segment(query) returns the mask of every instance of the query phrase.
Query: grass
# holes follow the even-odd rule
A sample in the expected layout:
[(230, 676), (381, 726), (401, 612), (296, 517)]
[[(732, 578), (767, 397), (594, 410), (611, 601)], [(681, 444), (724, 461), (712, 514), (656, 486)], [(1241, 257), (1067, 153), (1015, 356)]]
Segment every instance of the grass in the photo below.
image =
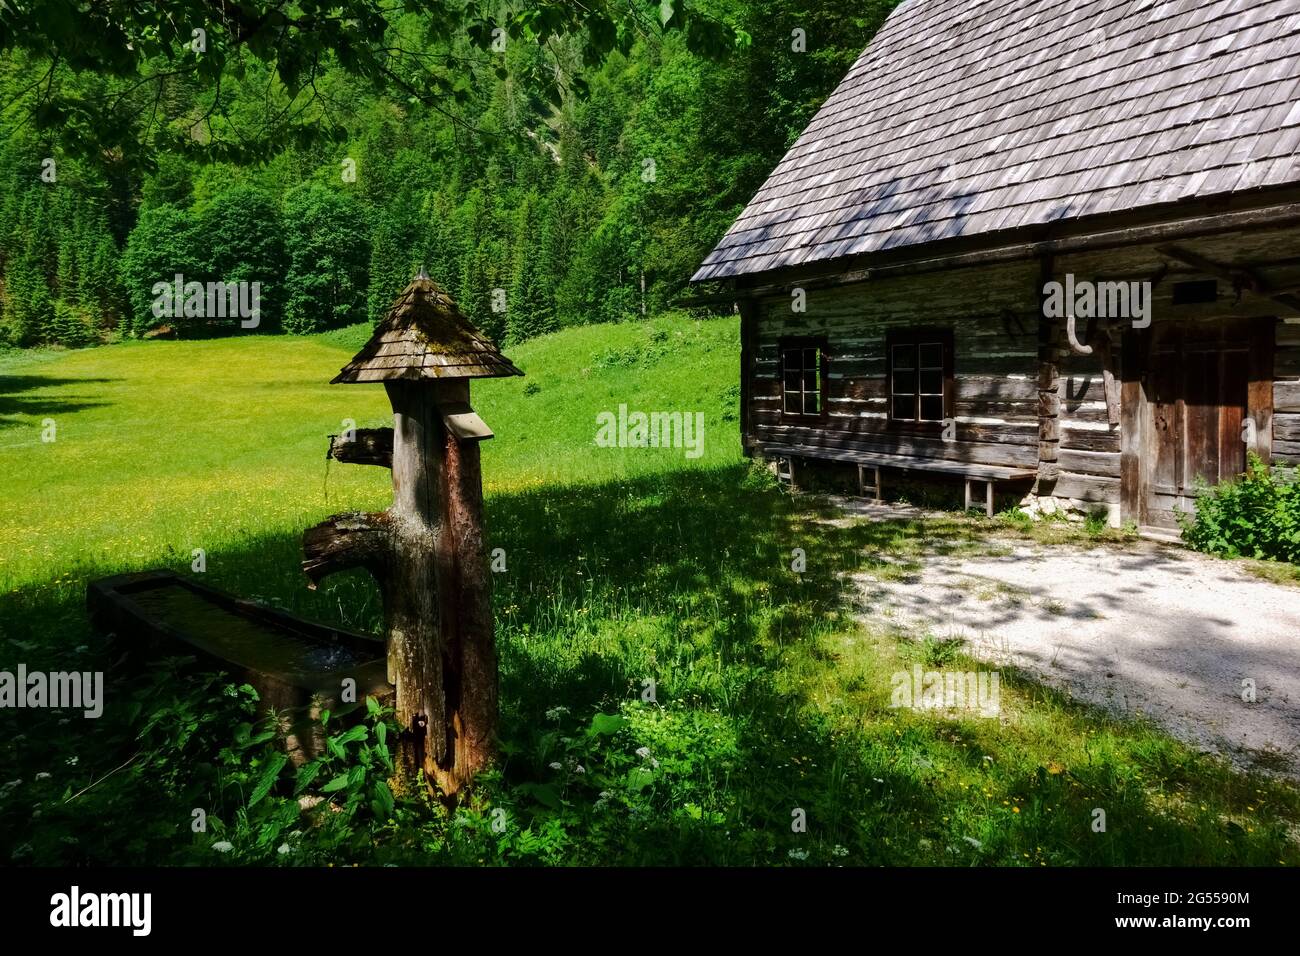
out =
[[(1123, 540), (1123, 535), (1084, 525), (1042, 529), (954, 514), (920, 520), (830, 523), (817, 503), (792, 499), (738, 456), (734, 322), (665, 321), (570, 330), (508, 351), (528, 378), (474, 383), (474, 404), (498, 435), (484, 449), (489, 545), (507, 549), (507, 571), (493, 578), (502, 669), (503, 767), (484, 781), (478, 803), (449, 816), (436, 807), (402, 804), (332, 844), (306, 823), (292, 831), (299, 862), (375, 862), (870, 865), (1296, 865), (1300, 799), (1294, 786), (1262, 774), (1245, 776), (1142, 723), (1113, 720), (1004, 668), (998, 718), (891, 708), (891, 677), (912, 667), (979, 670), (957, 643), (896, 638), (886, 619), (861, 621), (843, 578), (863, 568), (907, 575), (923, 552), (979, 548), (987, 532)], [(107, 668), (112, 676), (107, 714), (92, 727), (51, 712), (7, 711), (0, 751), (0, 859), (40, 863), (211, 862), (213, 835), (190, 831), (190, 808), (209, 807), (245, 862), (281, 860), (240, 828), (250, 809), (224, 805), (202, 763), (218, 764), (216, 753), (180, 743), (164, 774), (111, 773), (141, 747), (130, 687), (89, 632), (81, 609), (88, 577), (162, 564), (188, 573), (192, 548), (205, 548), (210, 583), (318, 618), (373, 630), (381, 618), (374, 586), (363, 573), (340, 576), (308, 592), (298, 568), (301, 529), (336, 511), (385, 507), (389, 476), (379, 469), (324, 465), (325, 436), (351, 417), (361, 427), (386, 421), (382, 389), (324, 385), (359, 342), (354, 330), (309, 339), (245, 339), (128, 345), (86, 352), (0, 357), (0, 466), (7, 504), (0, 521), (0, 666)], [(705, 456), (688, 461), (680, 450), (595, 448), (595, 415), (623, 403), (645, 410), (699, 410), (706, 414)], [(40, 421), (55, 418), (57, 442), (39, 442)], [(807, 570), (791, 571), (792, 549), (805, 550)], [(510, 822), (499, 832), (488, 825), (498, 807)], [(174, 721), (203, 726), (202, 713)]]
[[(0, 591), (44, 581), (78, 567), (135, 566), (203, 547), (211, 564), (220, 564), (222, 552), (253, 535), (308, 526), (337, 509), (383, 509), (390, 496), (390, 479), (382, 470), (325, 465), (326, 435), (343, 431), (347, 420), (362, 428), (392, 424), (383, 387), (327, 384), (360, 339), (353, 329), (312, 338), (267, 337), (131, 344), (73, 352), (0, 355), (0, 468), (9, 505), (0, 516)], [(597, 414), (628, 402), (633, 409), (705, 412), (704, 456), (690, 463), (703, 466), (738, 459), (731, 324), (665, 320), (650, 326), (594, 326), (532, 341), (510, 352), (527, 377), (475, 382), (474, 405), (498, 436), (483, 447), (486, 494), (577, 481), (590, 483), (681, 468), (685, 453), (672, 449), (606, 449), (593, 446)], [(54, 421), (55, 441), (42, 442), (42, 421)], [(620, 365), (601, 367), (611, 354), (624, 356)]]
[(1243, 560), (1241, 563), (1248, 572), (1261, 579), (1272, 583), (1296, 587), (1300, 587), (1300, 565), (1296, 565), (1277, 561)]

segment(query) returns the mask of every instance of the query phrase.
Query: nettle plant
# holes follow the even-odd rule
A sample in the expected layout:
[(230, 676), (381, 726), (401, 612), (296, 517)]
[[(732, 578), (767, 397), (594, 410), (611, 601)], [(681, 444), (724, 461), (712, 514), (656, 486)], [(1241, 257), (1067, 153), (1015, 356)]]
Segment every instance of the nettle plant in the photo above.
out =
[[(383, 708), (372, 698), (366, 698), (364, 719), (345, 728), (328, 710), (321, 713), (321, 726), (327, 733), (332, 721), (338, 733), (325, 735), (325, 754), (294, 768), (285, 750), (284, 721), (273, 715), (258, 723), (243, 722), (236, 726), (233, 742), (219, 752), (216, 763), (221, 770), (219, 801), (228, 810), (228, 818), (209, 817), (209, 846), (239, 862), (259, 861), (273, 852), (281, 858), (305, 850), (309, 856), (347, 844), (366, 831), (366, 824), (383, 824), (395, 811), (395, 800), (388, 781), (395, 771), (387, 737), (395, 730), (390, 709)], [(316, 831), (306, 844), (300, 840), (307, 831)], [(252, 689), (244, 685), (237, 692), (247, 695)]]
[(305, 729), (291, 726), (287, 716), (273, 713), (255, 720), (258, 697), (252, 686), (227, 684), (220, 675), (204, 675), (172, 683), (184, 689), (160, 696), (161, 702), (141, 714), (144, 695), (138, 695), (127, 716), (132, 720), (143, 717), (138, 739), (147, 758), (141, 764), (180, 806), (191, 805), (189, 855), (203, 862), (317, 862), (347, 845), (365, 846), (375, 828), (387, 824), (397, 804), (388, 783), (395, 770), (388, 740), (395, 730), (391, 711), (371, 698), (335, 713), (321, 712), (324, 752), (296, 767), (288, 754), (287, 734)]
[(1236, 480), (1211, 487), (1199, 482), (1195, 515), (1178, 515), (1184, 540), (1195, 549), (1231, 558), (1244, 557), (1300, 563), (1300, 476), (1293, 474), (1286, 476), (1272, 470), (1252, 451), (1245, 475)]

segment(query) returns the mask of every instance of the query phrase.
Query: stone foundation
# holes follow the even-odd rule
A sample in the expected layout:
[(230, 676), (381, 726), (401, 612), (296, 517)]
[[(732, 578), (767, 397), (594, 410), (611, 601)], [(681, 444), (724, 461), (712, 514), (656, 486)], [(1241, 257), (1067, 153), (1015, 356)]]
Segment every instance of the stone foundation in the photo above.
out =
[(1117, 528), (1121, 527), (1120, 505), (1117, 501), (1113, 503), (1090, 501), (1079, 499), (1036, 494), (1031, 492), (1020, 502), (1019, 507), (1036, 520), (1044, 517), (1063, 516), (1066, 520), (1081, 522), (1094, 513), (1100, 511), (1105, 511), (1107, 515), (1107, 522), (1110, 527)]

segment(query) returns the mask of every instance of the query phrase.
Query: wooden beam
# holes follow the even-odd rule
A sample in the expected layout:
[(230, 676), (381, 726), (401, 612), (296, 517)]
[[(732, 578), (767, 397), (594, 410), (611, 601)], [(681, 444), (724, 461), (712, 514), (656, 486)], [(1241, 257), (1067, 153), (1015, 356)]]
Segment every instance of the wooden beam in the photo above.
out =
[(1142, 451), (1142, 351), (1138, 341), (1146, 335), (1144, 331), (1129, 329), (1122, 334), (1122, 369), (1120, 431), (1121, 452), (1120, 463), (1120, 521), (1138, 524), (1142, 523)]
[(340, 462), (374, 465), (392, 468), (393, 428), (381, 428), (379, 429), (357, 429), (350, 440), (343, 435), (331, 435), (327, 457)]
[(1249, 360), (1246, 415), (1254, 424), (1254, 446), (1248, 449), (1256, 452), (1264, 464), (1270, 464), (1272, 457), (1274, 422), (1274, 364), (1276, 345), (1276, 320), (1271, 318), (1254, 319)]
[(1116, 426), (1120, 424), (1120, 408), (1121, 404), (1120, 385), (1115, 375), (1115, 360), (1111, 327), (1101, 329), (1096, 350), (1102, 365), (1103, 377), (1103, 391), (1107, 409), (1107, 420), (1109, 425)]
[(1265, 280), (1247, 266), (1222, 265), (1205, 258), (1194, 252), (1172, 245), (1162, 245), (1155, 247), (1157, 253), (1180, 261), (1207, 275), (1212, 275), (1231, 283), (1235, 289), (1246, 289), (1258, 295), (1269, 298), (1294, 310), (1300, 311), (1300, 299), (1294, 295), (1271, 289)]
[(390, 522), (388, 514), (347, 513), (333, 516), (305, 531), (303, 537), (304, 559), (301, 566), (309, 579), (309, 587), (314, 589), (322, 578), (331, 574), (357, 567), (366, 567), (379, 578), (383, 575), (383, 566), (390, 556), (391, 546)]
[(745, 298), (733, 290), (721, 292), (679, 297), (672, 301), (672, 305), (683, 308), (689, 308), (722, 305), (733, 306), (740, 298)]
[(1238, 288), (1243, 287), (1260, 294), (1265, 294), (1264, 283), (1247, 268), (1221, 265), (1192, 252), (1173, 245), (1161, 245), (1154, 248), (1157, 253), (1180, 261), (1208, 275), (1214, 275), (1231, 283)]
[(1034, 258), (1046, 254), (1056, 255), (1154, 242), (1204, 237), (1245, 229), (1276, 227), (1300, 224), (1300, 202), (1288, 202), (1264, 207), (1243, 209), (1120, 228), (1103, 229), (1079, 235), (993, 244), (997, 239), (979, 237), (984, 244), (981, 248), (937, 254), (932, 247), (937, 243), (925, 243), (905, 252), (910, 256), (897, 262), (881, 261), (879, 254), (875, 258), (879, 264), (863, 268), (864, 257), (840, 261), (838, 271), (835, 262), (816, 263), (817, 272), (804, 272), (796, 267), (789, 270), (772, 270), (777, 276), (784, 272), (794, 273), (788, 278), (770, 278), (764, 285), (740, 286), (729, 296), (739, 302), (742, 298), (787, 294), (794, 286), (810, 290), (857, 284), (878, 278), (938, 271), (961, 267)]
[(754, 367), (758, 350), (758, 304), (752, 300), (743, 300), (740, 304), (740, 402), (739, 417), (743, 452), (746, 457), (753, 457), (752, 408), (754, 393)]
[(1038, 406), (1039, 429), (1037, 493), (1049, 492), (1059, 475), (1058, 454), (1060, 440), (1059, 419), (1059, 339), (1060, 331), (1055, 320), (1047, 315), (1042, 305), (1045, 297), (1045, 287), (1052, 277), (1053, 261), (1050, 253), (1040, 256), (1037, 296), (1040, 305), (1038, 323)]

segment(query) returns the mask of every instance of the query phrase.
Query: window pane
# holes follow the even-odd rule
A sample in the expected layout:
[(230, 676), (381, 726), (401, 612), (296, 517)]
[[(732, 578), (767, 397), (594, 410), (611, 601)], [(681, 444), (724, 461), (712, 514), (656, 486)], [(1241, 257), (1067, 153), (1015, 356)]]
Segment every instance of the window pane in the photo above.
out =
[(915, 420), (915, 398), (910, 396), (898, 396), (893, 399), (892, 408), (892, 415), (894, 419), (903, 420)]
[(919, 363), (921, 368), (943, 368), (943, 346), (938, 343), (926, 343), (919, 345)]
[(819, 394), (816, 392), (806, 392), (804, 395), (804, 410), (806, 414), (819, 414)]
[(915, 367), (915, 347), (911, 345), (895, 345), (892, 351), (893, 356), (892, 361), (893, 368), (898, 369), (911, 369)]
[(803, 349), (792, 348), (783, 351), (783, 366), (788, 371), (798, 371), (802, 369), (802, 365)]
[(916, 381), (917, 373), (913, 371), (901, 371), (895, 370), (893, 378), (893, 386), (892, 390), (894, 394), (901, 394), (910, 395), (916, 393)]
[(919, 373), (920, 377), (919, 381), (920, 385), (919, 391), (924, 394), (934, 394), (941, 395), (943, 391), (943, 374), (941, 370), (924, 370)]
[(816, 348), (809, 348), (804, 350), (804, 369), (819, 370), (820, 362), (819, 350)]
[(787, 368), (784, 377), (784, 389), (787, 391), (797, 391), (801, 390), (801, 383), (802, 377), (801, 373), (797, 370), (792, 371)]
[(938, 421), (943, 419), (943, 401), (942, 396), (922, 396), (920, 400), (920, 419), (928, 421)]
[(806, 369), (803, 373), (803, 383), (802, 388), (806, 391), (816, 391), (820, 389), (819, 376), (818, 369), (814, 366)]
[(797, 391), (787, 391), (784, 395), (784, 411), (788, 413), (799, 413), (801, 410), (801, 393)]

